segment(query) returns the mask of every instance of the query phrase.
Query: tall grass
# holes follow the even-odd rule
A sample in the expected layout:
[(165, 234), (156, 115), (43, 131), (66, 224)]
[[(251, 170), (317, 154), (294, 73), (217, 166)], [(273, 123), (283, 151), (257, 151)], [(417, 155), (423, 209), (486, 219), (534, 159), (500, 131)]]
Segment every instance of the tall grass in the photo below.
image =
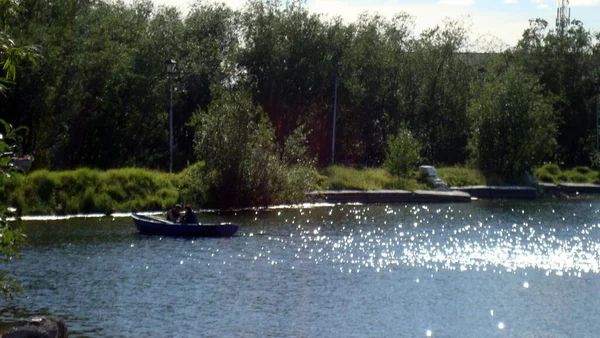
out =
[(175, 175), (136, 168), (128, 168), (103, 171), (83, 168), (78, 170), (52, 172), (45, 170), (35, 171), (26, 176), (17, 175), (0, 183), (4, 192), (4, 200), (25, 214), (63, 214), (86, 213), (110, 213), (116, 211), (147, 210), (160, 210), (165, 209), (177, 202), (179, 198), (179, 194), (174, 182)]
[(426, 185), (420, 183), (414, 178), (401, 178), (396, 176), (392, 176), (387, 170), (379, 168), (374, 168), (356, 169), (335, 165), (326, 168), (323, 173), (326, 178), (321, 184), (320, 188), (327, 190), (329, 189), (334, 190), (371, 190), (394, 189), (412, 190), (427, 189)]
[(480, 170), (476, 169), (461, 167), (443, 167), (441, 168), (437, 168), (438, 177), (450, 186), (462, 186), (483, 185), (487, 184), (487, 180), (483, 173)]
[(537, 180), (541, 182), (559, 184), (562, 182), (587, 183), (593, 183), (597, 184), (600, 183), (600, 176), (598, 171), (590, 169), (589, 167), (583, 166), (579, 166), (569, 169), (561, 169), (557, 164), (546, 164), (534, 170), (534, 174)]

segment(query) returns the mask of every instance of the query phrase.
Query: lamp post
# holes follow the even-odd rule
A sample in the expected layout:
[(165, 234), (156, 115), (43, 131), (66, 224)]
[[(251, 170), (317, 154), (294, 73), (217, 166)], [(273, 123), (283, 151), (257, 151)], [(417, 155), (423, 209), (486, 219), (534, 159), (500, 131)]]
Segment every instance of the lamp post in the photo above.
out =
[(599, 149), (599, 141), (598, 118), (600, 106), (600, 76), (595, 84), (596, 94), (596, 144), (596, 150), (598, 153)]
[(169, 168), (169, 172), (172, 173), (173, 163), (173, 106), (172, 101), (173, 91), (172, 82), (176, 69), (176, 61), (171, 59), (165, 60), (165, 65), (168, 76), (169, 92), (169, 151), (170, 155)]
[(336, 134), (337, 102), (338, 81), (338, 77), (337, 73), (335, 77), (334, 94), (333, 116), (333, 123), (332, 144), (332, 157), (331, 162), (333, 166), (335, 159), (335, 142)]

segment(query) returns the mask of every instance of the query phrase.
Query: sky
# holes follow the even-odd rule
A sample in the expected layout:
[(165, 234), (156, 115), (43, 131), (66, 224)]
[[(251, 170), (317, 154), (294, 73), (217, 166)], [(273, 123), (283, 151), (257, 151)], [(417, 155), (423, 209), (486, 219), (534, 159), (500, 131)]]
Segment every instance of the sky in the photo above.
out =
[[(594, 31), (600, 31), (600, 0), (456, 0), (373, 0), (369, 1), (351, 0), (307, 0), (307, 6), (310, 12), (323, 14), (329, 17), (339, 16), (348, 22), (354, 22), (359, 14), (364, 12), (375, 13), (391, 18), (396, 13), (405, 12), (414, 17), (415, 21), (414, 29), (416, 33), (443, 23), (446, 18), (461, 20), (469, 27), (472, 33), (471, 40), (478, 44), (484, 43), (498, 45), (490, 48), (514, 46), (521, 37), (523, 32), (529, 25), (529, 19), (544, 18), (549, 24), (549, 28), (554, 28), (557, 14), (557, 8), (563, 3), (567, 3), (570, 10), (571, 18), (583, 22), (585, 28)], [(153, 0), (156, 6), (165, 5), (178, 7), (185, 16), (191, 6), (196, 0)], [(246, 0), (219, 0), (233, 8), (242, 9)]]

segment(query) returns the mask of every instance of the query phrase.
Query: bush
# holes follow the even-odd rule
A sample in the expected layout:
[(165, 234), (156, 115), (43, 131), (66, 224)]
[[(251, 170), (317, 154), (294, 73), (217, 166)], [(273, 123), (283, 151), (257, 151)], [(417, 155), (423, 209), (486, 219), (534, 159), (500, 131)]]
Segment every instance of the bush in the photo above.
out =
[(481, 185), (486, 184), (486, 180), (483, 174), (479, 170), (475, 169), (466, 168), (458, 167), (447, 167), (443, 168), (437, 168), (438, 177), (448, 184), (450, 186), (462, 186)]
[(384, 167), (393, 175), (404, 177), (407, 177), (421, 159), (420, 153), (421, 147), (418, 141), (413, 136), (411, 132), (404, 126), (400, 128), (400, 129), (397, 135), (389, 137), (385, 156)]
[(583, 174), (581, 175), (586, 175), (591, 172), (591, 169), (589, 167), (585, 166), (578, 166), (573, 169), (574, 170), (578, 173)]
[(546, 170), (549, 174), (555, 176), (561, 173), (561, 170), (558, 165), (554, 164), (546, 164), (542, 167), (541, 168)]
[(357, 169), (334, 165), (325, 169), (324, 173), (327, 178), (322, 185), (322, 189), (342, 190), (346, 189), (351, 190), (368, 190), (397, 189), (410, 190), (425, 189), (426, 186), (417, 182), (415, 178), (402, 178), (390, 175), (390, 173), (384, 169), (375, 169), (371, 168)]
[[(198, 111), (194, 114), (193, 123), (196, 127), (195, 142), (195, 153), (204, 163), (205, 167), (194, 175), (199, 176), (206, 185), (206, 200), (211, 206), (220, 208), (229, 207), (260, 206), (281, 203), (291, 203), (304, 201), (304, 193), (315, 186), (316, 182), (312, 161), (307, 159), (304, 135), (300, 130), (292, 133), (284, 149), (280, 149), (275, 141), (274, 131), (267, 116), (260, 107), (255, 107), (248, 92), (224, 92), (214, 87), (214, 99), (206, 112)], [(188, 193), (198, 195), (198, 192), (190, 191)]]
[(469, 142), (469, 148), (473, 161), (481, 170), (494, 172), (503, 178), (511, 179), (519, 177), (551, 156), (556, 147), (557, 128), (552, 103), (546, 97), (538, 79), (516, 66), (511, 67), (485, 83), (469, 105), (468, 113), (472, 126), (472, 136)]
[(568, 177), (568, 181), (571, 182), (582, 183), (586, 183), (588, 182), (588, 178), (584, 175), (578, 172), (574, 171), (573, 172), (569, 172)]
[(150, 210), (165, 209), (178, 201), (179, 195), (173, 181), (176, 175), (155, 172), (134, 168), (110, 170), (105, 172), (89, 169), (80, 169), (71, 171), (51, 172), (44, 170), (35, 171), (26, 176), (18, 175), (17, 184), (8, 183), (3, 185), (6, 195), (2, 197), (10, 201), (24, 213), (59, 214), (92, 213), (109, 213), (115, 210), (124, 211), (133, 210), (130, 206), (134, 205), (136, 210)]

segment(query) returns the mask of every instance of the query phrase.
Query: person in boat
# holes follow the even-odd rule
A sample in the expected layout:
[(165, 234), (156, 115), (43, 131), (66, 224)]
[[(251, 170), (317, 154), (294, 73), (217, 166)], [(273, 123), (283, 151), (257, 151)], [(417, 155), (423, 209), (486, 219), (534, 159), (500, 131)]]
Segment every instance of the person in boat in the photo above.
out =
[(181, 217), (182, 217), (181, 212), (181, 205), (177, 204), (167, 212), (167, 220), (174, 222), (180, 221)]
[(190, 205), (188, 203), (185, 207), (185, 213), (182, 219), (182, 223), (190, 223), (197, 224), (198, 222), (198, 218), (196, 214), (193, 211)]

